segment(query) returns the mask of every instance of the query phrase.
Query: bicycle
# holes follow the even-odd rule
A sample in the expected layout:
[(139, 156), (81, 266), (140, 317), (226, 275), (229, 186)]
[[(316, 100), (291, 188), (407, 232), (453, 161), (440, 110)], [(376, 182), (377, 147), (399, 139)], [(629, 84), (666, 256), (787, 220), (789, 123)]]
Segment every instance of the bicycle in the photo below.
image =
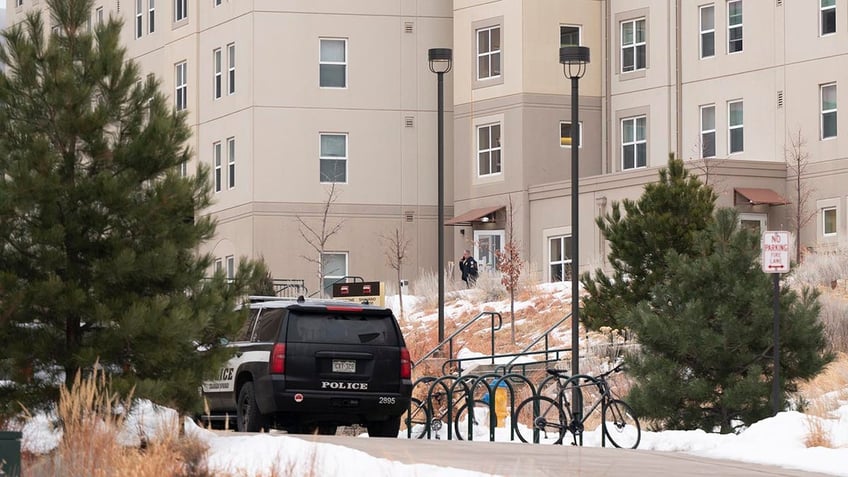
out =
[[(449, 408), (447, 400), (448, 388), (445, 384), (437, 384), (444, 389), (432, 391), (429, 397), (423, 400), (412, 396), (408, 410), (401, 421), (406, 425), (409, 438), (418, 439), (442, 439), (441, 429), (449, 424), (449, 417), (453, 420), (452, 415), (456, 413), (457, 404), (465, 401), (466, 387), (457, 390), (450, 407), (454, 409), (453, 413), (449, 416)], [(434, 381), (434, 378), (424, 382)]]
[[(525, 399), (516, 409), (513, 423), (516, 435), (523, 442), (538, 442), (539, 433), (543, 433), (546, 440), (548, 432), (556, 432), (555, 444), (562, 444), (566, 433), (572, 433), (572, 445), (582, 445), (587, 420), (593, 417), (596, 409), (601, 408), (602, 446), (606, 437), (617, 448), (637, 448), (641, 438), (640, 425), (633, 408), (613, 394), (607, 380), (610, 375), (624, 370), (621, 364), (606, 372), (595, 376), (584, 375), (568, 376), (565, 371), (549, 368), (547, 372), (556, 382), (556, 398), (540, 395)], [(519, 423), (531, 423), (532, 435), (528, 434), (528, 428), (523, 428)]]

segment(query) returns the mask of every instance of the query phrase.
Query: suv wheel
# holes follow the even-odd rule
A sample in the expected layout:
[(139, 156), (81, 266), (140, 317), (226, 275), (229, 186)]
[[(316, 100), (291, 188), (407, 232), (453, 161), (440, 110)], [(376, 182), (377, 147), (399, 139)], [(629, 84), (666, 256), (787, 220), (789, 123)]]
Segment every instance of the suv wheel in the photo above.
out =
[(254, 386), (252, 382), (246, 382), (240, 390), (237, 405), (237, 432), (259, 432), (267, 427), (266, 418), (261, 414), (256, 402)]
[(386, 420), (380, 421), (369, 421), (367, 424), (367, 428), (369, 437), (385, 437), (396, 438), (398, 435), (400, 427), (400, 416), (391, 417)]

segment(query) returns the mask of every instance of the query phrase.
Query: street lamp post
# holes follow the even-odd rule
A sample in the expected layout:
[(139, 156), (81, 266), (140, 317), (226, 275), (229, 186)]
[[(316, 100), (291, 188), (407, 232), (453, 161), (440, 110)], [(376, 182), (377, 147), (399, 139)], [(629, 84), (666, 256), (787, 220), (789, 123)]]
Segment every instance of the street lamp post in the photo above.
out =
[[(590, 52), (588, 47), (582, 46), (566, 46), (560, 48), (559, 55), (565, 77), (571, 80), (571, 125), (570, 129), (571, 141), (571, 212), (572, 235), (572, 308), (571, 312), (572, 326), (572, 356), (571, 375), (575, 376), (579, 374), (579, 221), (578, 165), (580, 140), (580, 129), (578, 109), (578, 83), (586, 71), (586, 66), (590, 60)], [(577, 419), (582, 412), (578, 405), (578, 399), (575, 395), (572, 400), (573, 406), (573, 413)]]
[(429, 70), (437, 75), (438, 87), (438, 118), (437, 122), (438, 136), (438, 217), (438, 259), (436, 271), (438, 276), (438, 343), (441, 344), (444, 340), (445, 325), (444, 316), (445, 289), (443, 265), (444, 261), (444, 74), (450, 71), (452, 64), (452, 50), (448, 48), (433, 48), (428, 50)]

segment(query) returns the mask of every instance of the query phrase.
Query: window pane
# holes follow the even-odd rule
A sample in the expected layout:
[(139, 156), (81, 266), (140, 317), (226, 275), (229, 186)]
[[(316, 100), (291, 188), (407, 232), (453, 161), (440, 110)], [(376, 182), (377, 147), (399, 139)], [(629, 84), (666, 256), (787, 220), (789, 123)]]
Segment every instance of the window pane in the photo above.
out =
[(491, 173), (490, 166), (489, 168), (490, 160), (490, 152), (481, 152), (479, 155), (479, 175), (486, 175)]
[(491, 31), (491, 51), (500, 50), (500, 28), (492, 28)]
[(560, 26), (560, 46), (579, 46), (579, 35), (580, 31), (579, 27), (571, 26)]
[(491, 55), (491, 76), (498, 76), (501, 74), (500, 59), (500, 53), (496, 53)]
[(730, 135), (730, 153), (740, 152), (744, 150), (743, 137), (743, 128), (736, 128), (731, 130)]
[(628, 143), (633, 142), (634, 138), (634, 120), (626, 120), (622, 122), (623, 142)]
[(633, 44), (634, 35), (633, 30), (634, 26), (632, 22), (626, 22), (622, 24), (622, 45), (629, 45)]
[(329, 182), (346, 182), (346, 160), (326, 159), (320, 159), (320, 182), (328, 183)]
[(562, 261), (562, 249), (561, 244), (562, 238), (554, 238), (550, 240), (550, 262), (558, 261)]
[(572, 257), (572, 241), (571, 237), (566, 237), (563, 239), (565, 243), (565, 260), (570, 261)]
[(822, 34), (828, 34), (836, 32), (836, 13), (835, 9), (830, 9), (822, 12), (822, 17), (821, 21), (822, 25)]
[(837, 215), (835, 208), (823, 209), (824, 234), (835, 234), (837, 229), (836, 224)]
[(835, 4), (836, 0), (821, 0), (821, 7), (830, 7), (835, 6)]
[(491, 126), (491, 138), (492, 140), (491, 147), (499, 147), (501, 142), (500, 139), (500, 124), (495, 125)]
[(822, 86), (822, 110), (829, 110), (836, 109), (837, 105), (837, 94), (836, 85)]
[(739, 126), (743, 124), (743, 106), (741, 102), (738, 102), (729, 104), (730, 114), (729, 121), (731, 126)]
[(742, 25), (742, 1), (736, 1), (728, 4), (729, 25)]
[(701, 127), (702, 131), (713, 130), (715, 129), (715, 107), (705, 107), (701, 109)]
[(714, 29), (714, 7), (710, 6), (711, 7), (705, 7), (701, 9), (701, 29), (702, 31)]
[(622, 53), (623, 55), (622, 70), (626, 72), (634, 70), (634, 60), (635, 50), (632, 48), (625, 48)]
[(345, 62), (345, 40), (325, 40), (320, 40), (320, 60), (323, 62)]
[(822, 117), (822, 137), (824, 138), (835, 137), (837, 134), (837, 112), (831, 112), (829, 113), (824, 113)]
[(490, 51), (489, 44), (489, 30), (479, 30), (478, 33), (478, 46), (477, 44), (478, 49), (478, 53), (486, 53)]
[(633, 145), (628, 145), (623, 147), (623, 169), (630, 169), (634, 168), (634, 155), (635, 149)]
[(644, 141), (646, 138), (646, 117), (640, 117), (635, 120), (636, 124), (636, 141)]
[(322, 134), (320, 138), (321, 142), (321, 148), (320, 155), (323, 157), (346, 157), (346, 137), (343, 135)]
[(501, 173), (501, 150), (495, 150), (491, 152), (492, 164), (492, 173)]
[(320, 86), (325, 87), (345, 87), (346, 83), (345, 72), (346, 74), (346, 65), (336, 65), (322, 64), (320, 67)]
[(710, 32), (702, 34), (702, 50), (701, 57), (710, 57), (715, 55), (715, 47), (714, 32)]
[(478, 57), (478, 78), (487, 78), (491, 76), (489, 72), (489, 58), (491, 58), (488, 55), (484, 56)]
[(646, 150), (647, 144), (643, 142), (636, 145), (636, 162), (635, 167), (646, 167)]
[(646, 49), (645, 45), (641, 45), (636, 47), (636, 60), (635, 69), (644, 69), (646, 66)]
[(715, 157), (715, 132), (711, 132), (702, 134), (702, 156), (706, 158), (707, 157)]
[(636, 22), (636, 43), (645, 43), (645, 20), (640, 20)]
[(478, 130), (478, 137), (479, 149), (488, 149), (490, 146), (490, 137), (489, 139), (490, 127), (479, 127)]
[(551, 264), (550, 269), (551, 282), (556, 282), (563, 281), (563, 268), (564, 268), (562, 264)]

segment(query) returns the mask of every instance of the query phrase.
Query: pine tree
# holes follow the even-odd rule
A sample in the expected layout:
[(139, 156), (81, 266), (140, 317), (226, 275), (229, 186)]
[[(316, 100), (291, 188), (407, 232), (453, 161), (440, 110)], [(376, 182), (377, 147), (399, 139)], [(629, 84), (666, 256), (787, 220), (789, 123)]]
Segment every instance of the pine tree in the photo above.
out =
[[(773, 337), (772, 279), (760, 269), (758, 237), (749, 231), (738, 227), (738, 212), (729, 208), (719, 210), (707, 230), (697, 233), (689, 256), (672, 250), (665, 257), (667, 268), (662, 281), (653, 286), (650, 301), (643, 302), (623, 318), (625, 323), (637, 333), (642, 350), (629, 357), (629, 371), (638, 381), (627, 398), (641, 416), (656, 420), (665, 428), (680, 429), (700, 428), (708, 432), (718, 428), (723, 433), (732, 432), (736, 424), (748, 425), (772, 414), (770, 399), (773, 371)], [(822, 325), (817, 320), (819, 309), (816, 291), (804, 290), (800, 296), (785, 286), (780, 290), (781, 347), (780, 352), (782, 394), (795, 391), (798, 381), (814, 377), (833, 358), (824, 353), (825, 342)]]
[(243, 259), (233, 284), (220, 273), (205, 279), (213, 257), (196, 253), (198, 245), (214, 236), (215, 220), (197, 214), (211, 203), (208, 168), (202, 165), (193, 177), (179, 174), (191, 155), (185, 143), (191, 135), (183, 114), (175, 112), (151, 76), (143, 80), (136, 64), (128, 60), (120, 42), (121, 23), (114, 18), (88, 29), (93, 0), (47, 0), (51, 29), (46, 28), (43, 16), (36, 12), (4, 32), (0, 58), (7, 68), (0, 75), (0, 341), (5, 367), (15, 371), (16, 386), (0, 387), (1, 412), (20, 412), (17, 401), (32, 409), (47, 406), (58, 396), (58, 387), (97, 362), (112, 375), (113, 389), (125, 392), (135, 386), (135, 395), (185, 411), (198, 405), (198, 388), (203, 378), (213, 373), (229, 354), (218, 341), (236, 330), (242, 317), (233, 310), (248, 281), (265, 268)]
[(712, 219), (716, 194), (685, 169), (683, 161), (670, 156), (667, 167), (660, 170), (658, 182), (646, 185), (642, 195), (637, 202), (626, 198), (621, 203), (613, 202), (611, 212), (595, 220), (610, 249), (608, 259), (613, 272), (611, 277), (598, 268), (593, 277), (588, 273), (581, 275), (581, 281), (589, 296), (583, 299), (582, 319), (589, 328), (598, 329), (603, 325), (622, 330), (621, 316), (641, 301), (649, 298), (649, 292), (655, 284), (663, 281), (666, 267), (665, 254), (671, 249), (687, 255), (692, 249), (694, 237), (699, 231), (704, 230)]

